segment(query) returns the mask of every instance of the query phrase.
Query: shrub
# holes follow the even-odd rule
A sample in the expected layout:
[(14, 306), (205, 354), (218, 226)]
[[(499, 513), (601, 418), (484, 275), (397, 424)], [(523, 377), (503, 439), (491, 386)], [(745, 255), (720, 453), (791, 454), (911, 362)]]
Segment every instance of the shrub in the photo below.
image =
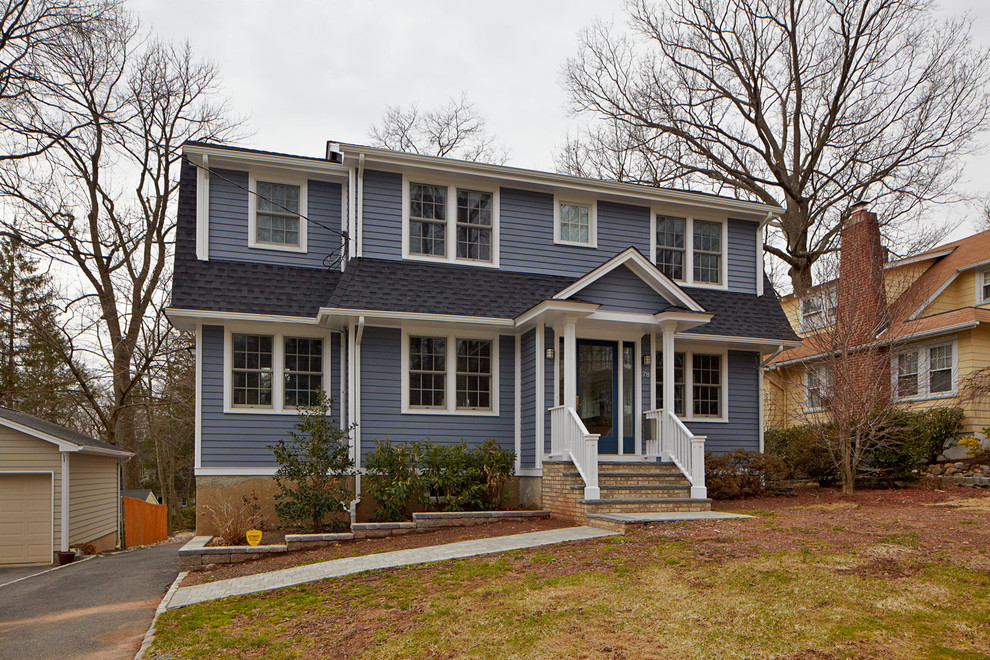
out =
[[(296, 523), (310, 522), (314, 531), (322, 530), (327, 514), (343, 510), (352, 495), (346, 484), (346, 478), (353, 474), (353, 462), (350, 455), (348, 430), (342, 429), (330, 416), (333, 401), (320, 392), (317, 405), (300, 409), (296, 430), (289, 433), (291, 441), (281, 439), (274, 445), (269, 446), (280, 466), (274, 477), (280, 490), (275, 495), (275, 510), (280, 519)], [(343, 526), (343, 521), (335, 518), (330, 523), (335, 529)]]
[(917, 412), (899, 412), (892, 415), (885, 431), (890, 438), (876, 447), (866, 459), (867, 468), (878, 477), (890, 483), (896, 480), (914, 479), (916, 475), (914, 471), (936, 461), (945, 444), (956, 436), (961, 430), (964, 413), (960, 407), (946, 407)]
[(388, 439), (376, 441), (376, 448), (367, 455), (365, 462), (365, 473), (362, 479), (363, 486), (377, 504), (375, 515), (375, 520), (391, 522), (409, 520), (410, 505), (425, 506), (428, 502), (429, 487), (427, 482), (420, 473), (420, 466), (425, 448), (424, 444), (416, 442), (394, 444)]
[(385, 521), (408, 520), (411, 507), (435, 507), (445, 511), (478, 510), (491, 510), (502, 506), (506, 498), (505, 486), (514, 469), (515, 452), (502, 450), (494, 439), (490, 439), (472, 450), (464, 441), (453, 445), (429, 442), (393, 443), (389, 440), (380, 440), (366, 458), (363, 482), (369, 495), (376, 500), (375, 519)]
[(774, 455), (738, 449), (728, 453), (717, 455), (707, 452), (705, 457), (706, 483), (709, 497), (714, 500), (722, 500), (761, 494), (768, 486), (778, 482), (786, 475), (786, 468), (780, 458)]
[(765, 433), (765, 448), (767, 453), (780, 459), (785, 471), (785, 478), (791, 479), (805, 477), (817, 480), (820, 486), (830, 486), (838, 481), (838, 472), (826, 445), (820, 434), (808, 425), (781, 429), (768, 429)]
[[(241, 496), (241, 500), (238, 504), (227, 500), (203, 506), (204, 513), (208, 522), (224, 545), (235, 545), (245, 540), (245, 535), (248, 530), (264, 527), (264, 521), (260, 513), (261, 509), (257, 494), (252, 490), (250, 496)], [(191, 527), (195, 529), (195, 519)]]

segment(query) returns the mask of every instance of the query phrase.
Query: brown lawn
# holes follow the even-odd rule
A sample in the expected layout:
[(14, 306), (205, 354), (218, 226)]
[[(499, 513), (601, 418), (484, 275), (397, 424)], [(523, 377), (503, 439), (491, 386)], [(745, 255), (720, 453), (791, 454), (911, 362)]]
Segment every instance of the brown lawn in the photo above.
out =
[(657, 524), (620, 536), (450, 562), (383, 571), (184, 608), (163, 615), (152, 657), (339, 658), (563, 657), (596, 658), (990, 658), (990, 492), (959, 488), (948, 492), (920, 489), (864, 491), (848, 498), (833, 490), (806, 490), (793, 497), (765, 497), (718, 504), (715, 508), (754, 514), (754, 519)]

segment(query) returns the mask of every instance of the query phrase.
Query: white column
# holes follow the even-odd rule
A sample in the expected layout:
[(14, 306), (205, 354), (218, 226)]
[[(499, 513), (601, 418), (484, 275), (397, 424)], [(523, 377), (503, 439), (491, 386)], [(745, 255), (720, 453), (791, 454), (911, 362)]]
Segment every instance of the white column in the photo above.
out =
[(564, 381), (563, 405), (577, 408), (577, 369), (576, 338), (576, 319), (569, 317), (564, 320), (564, 345), (563, 349)]
[(663, 387), (662, 395), (664, 415), (658, 425), (659, 443), (661, 454), (669, 453), (669, 449), (665, 448), (670, 439), (664, 437), (664, 432), (668, 425), (665, 418), (668, 412), (673, 413), (675, 409), (674, 398), (674, 335), (676, 328), (676, 322), (670, 321), (661, 322), (662, 340), (663, 377), (662, 381)]

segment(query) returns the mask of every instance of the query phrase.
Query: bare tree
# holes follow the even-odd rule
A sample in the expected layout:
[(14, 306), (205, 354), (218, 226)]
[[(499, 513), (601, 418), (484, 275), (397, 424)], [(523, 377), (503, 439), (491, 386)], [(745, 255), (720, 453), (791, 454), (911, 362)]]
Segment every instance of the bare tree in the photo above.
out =
[[(78, 285), (67, 311), (75, 318), (69, 351), (98, 368), (96, 374), (109, 382), (110, 398), (103, 396), (101, 384), (80, 373), (76, 378), (105, 440), (129, 450), (138, 450), (133, 401), (134, 391), (160, 353), (163, 334), (147, 330), (163, 322), (159, 302), (163, 299), (175, 224), (172, 203), (177, 189), (181, 145), (188, 139), (224, 140), (232, 131), (223, 103), (215, 102), (218, 72), (213, 65), (195, 61), (188, 45), (177, 47), (144, 38), (130, 15), (118, 8), (102, 22), (100, 30), (75, 30), (53, 45), (41, 79), (35, 81), (30, 98), (35, 110), (31, 119), (17, 128), (36, 145), (51, 144), (36, 159), (11, 161), (0, 175), (0, 192), (15, 202), (24, 221), (15, 233), (26, 245), (51, 257)], [(124, 471), (127, 487), (138, 487), (138, 461), (130, 461)], [(141, 346), (142, 337), (152, 340)]]
[[(660, 8), (650, 0), (631, 0), (629, 7), (633, 36), (601, 23), (585, 31), (579, 54), (567, 62), (566, 83), (576, 111), (587, 111), (605, 122), (586, 139), (588, 154), (572, 143), (557, 160), (567, 171), (592, 159), (614, 176), (656, 185), (684, 185), (716, 190), (736, 188), (742, 196), (784, 208), (777, 227), (785, 239), (783, 247), (768, 243), (766, 250), (786, 262), (795, 293), (802, 294), (811, 286), (814, 262), (834, 249), (845, 208), (866, 198), (885, 220), (887, 240), (896, 245), (905, 238), (904, 225), (930, 203), (952, 201), (962, 156), (968, 155), (989, 121), (990, 54), (973, 46), (968, 19), (936, 21), (929, 0), (670, 0)], [(616, 166), (616, 148), (631, 151), (632, 172)]]
[(33, 156), (50, 145), (51, 141), (23, 139), (21, 128), (31, 122), (36, 109), (31, 96), (38, 91), (37, 82), (44, 77), (47, 64), (60, 44), (71, 32), (99, 30), (103, 20), (118, 7), (118, 0), (0, 0), (0, 134), (0, 161)]
[(463, 93), (459, 99), (452, 99), (445, 105), (433, 110), (422, 110), (415, 103), (408, 108), (388, 106), (380, 122), (369, 128), (373, 146), (411, 153), (498, 164), (502, 164), (508, 159), (508, 152), (487, 129), (487, 121)]

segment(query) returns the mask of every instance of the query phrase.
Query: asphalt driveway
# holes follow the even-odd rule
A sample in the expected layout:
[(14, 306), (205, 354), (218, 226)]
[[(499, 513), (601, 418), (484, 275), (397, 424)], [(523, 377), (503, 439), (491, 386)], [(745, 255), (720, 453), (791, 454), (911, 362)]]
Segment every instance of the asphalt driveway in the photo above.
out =
[(102, 660), (131, 659), (137, 652), (162, 597), (178, 573), (178, 550), (182, 543), (172, 543), (124, 552), (96, 558), (0, 587), (0, 658), (37, 659), (65, 658)]

